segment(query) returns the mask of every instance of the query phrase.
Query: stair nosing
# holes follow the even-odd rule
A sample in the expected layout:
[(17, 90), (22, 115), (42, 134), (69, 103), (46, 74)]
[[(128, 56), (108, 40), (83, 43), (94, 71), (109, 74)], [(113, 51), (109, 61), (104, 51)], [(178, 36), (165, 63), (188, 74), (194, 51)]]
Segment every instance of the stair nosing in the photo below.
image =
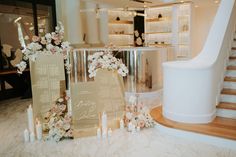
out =
[(236, 70), (236, 66), (229, 65), (228, 67), (227, 65), (227, 70)]
[(228, 95), (235, 95), (236, 97), (236, 89), (224, 88), (223, 88), (221, 92), (221, 94)]
[[(236, 110), (236, 103), (225, 102), (221, 102), (215, 107), (219, 109), (232, 110)], [(234, 106), (235, 104), (235, 107), (232, 107), (232, 104)]]
[(236, 58), (236, 56), (230, 56), (229, 59), (231, 60), (235, 60)]
[(227, 76), (224, 78), (224, 82), (236, 82), (236, 77), (231, 77)]

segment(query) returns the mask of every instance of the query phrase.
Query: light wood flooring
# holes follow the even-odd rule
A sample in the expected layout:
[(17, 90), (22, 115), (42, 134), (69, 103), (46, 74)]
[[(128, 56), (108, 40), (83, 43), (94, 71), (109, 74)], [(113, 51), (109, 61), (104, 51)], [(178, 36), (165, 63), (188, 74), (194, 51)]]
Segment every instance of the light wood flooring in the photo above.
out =
[(167, 127), (177, 129), (193, 132), (203, 134), (220, 137), (223, 138), (234, 140), (236, 140), (236, 119), (232, 119), (226, 118), (216, 117), (213, 122), (206, 124), (189, 124), (177, 122), (170, 120), (166, 118), (162, 115), (162, 107), (157, 107), (153, 109), (152, 108), (151, 115), (156, 122)]

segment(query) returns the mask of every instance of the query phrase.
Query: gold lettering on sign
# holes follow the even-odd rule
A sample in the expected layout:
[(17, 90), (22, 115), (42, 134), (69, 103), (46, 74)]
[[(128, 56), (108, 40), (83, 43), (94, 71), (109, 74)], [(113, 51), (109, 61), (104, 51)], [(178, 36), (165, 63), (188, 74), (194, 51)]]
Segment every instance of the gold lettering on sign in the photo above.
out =
[(71, 86), (71, 93), (72, 107), (73, 125), (74, 133), (74, 137), (80, 137), (94, 135), (96, 134), (96, 128), (98, 123), (97, 108), (97, 100), (96, 95), (97, 91), (95, 82), (88, 82), (84, 83), (72, 83)]
[(78, 115), (79, 118), (78, 119), (79, 121), (85, 119), (96, 118), (97, 114), (96, 113), (96, 106), (95, 102), (89, 100), (87, 101), (80, 101), (76, 106), (78, 111), (79, 110), (84, 112), (79, 112)]
[(108, 114), (108, 127), (115, 128), (119, 127), (117, 121), (123, 116), (125, 103), (124, 98), (124, 88), (123, 79), (116, 72), (104, 70), (99, 70), (93, 82), (89, 82), (71, 83), (72, 113), (75, 139), (77, 137), (96, 135), (96, 129), (99, 124), (99, 115), (104, 111)]
[(39, 55), (36, 61), (34, 62), (30, 62), (31, 80), (32, 86), (33, 102), (33, 106), (34, 116), (37, 117), (42, 118), (44, 115), (51, 107), (57, 98), (58, 98), (63, 94), (60, 92), (65, 90), (65, 86), (63, 85), (64, 90), (61, 89), (62, 84), (65, 84), (64, 63), (63, 56), (61, 55)]

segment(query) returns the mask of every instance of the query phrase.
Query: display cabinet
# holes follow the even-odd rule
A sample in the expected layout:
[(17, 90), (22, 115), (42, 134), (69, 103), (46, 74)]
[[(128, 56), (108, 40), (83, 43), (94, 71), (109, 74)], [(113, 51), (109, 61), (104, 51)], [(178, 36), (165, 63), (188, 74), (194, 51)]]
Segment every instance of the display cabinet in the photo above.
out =
[(178, 49), (177, 53), (177, 57), (183, 59), (192, 57), (191, 56), (191, 30), (190, 32), (191, 26), (191, 5), (189, 4), (183, 4), (178, 6), (178, 13), (179, 11), (178, 18), (178, 42), (177, 49)]
[(134, 22), (133, 19), (132, 12), (123, 11), (115, 10), (109, 10), (108, 13), (109, 17), (109, 21), (108, 25), (109, 29), (109, 43), (111, 43), (117, 46), (134, 46), (134, 38), (133, 31), (134, 33), (133, 26)]
[(145, 11), (146, 16), (145, 23), (145, 41), (146, 45), (151, 46), (161, 46), (170, 45), (174, 48), (176, 59), (181, 60), (186, 59), (190, 59), (191, 57), (191, 3), (179, 3), (181, 4), (177, 4), (168, 6), (148, 8)]
[(151, 46), (154, 45), (167, 45), (171, 44), (172, 30), (171, 25), (172, 17), (171, 12), (172, 10), (170, 6), (168, 7), (150, 8), (146, 9), (145, 12), (146, 16), (145, 23), (145, 40), (146, 44)]

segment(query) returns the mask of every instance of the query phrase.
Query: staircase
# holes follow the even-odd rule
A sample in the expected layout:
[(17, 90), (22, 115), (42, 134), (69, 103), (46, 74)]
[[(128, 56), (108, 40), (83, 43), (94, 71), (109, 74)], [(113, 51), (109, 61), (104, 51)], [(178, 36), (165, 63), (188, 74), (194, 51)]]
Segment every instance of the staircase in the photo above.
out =
[(229, 60), (226, 73), (225, 75), (223, 88), (221, 92), (221, 101), (217, 106), (217, 116), (222, 117), (236, 119), (236, 39), (234, 39), (233, 44), (231, 56), (230, 55)]

